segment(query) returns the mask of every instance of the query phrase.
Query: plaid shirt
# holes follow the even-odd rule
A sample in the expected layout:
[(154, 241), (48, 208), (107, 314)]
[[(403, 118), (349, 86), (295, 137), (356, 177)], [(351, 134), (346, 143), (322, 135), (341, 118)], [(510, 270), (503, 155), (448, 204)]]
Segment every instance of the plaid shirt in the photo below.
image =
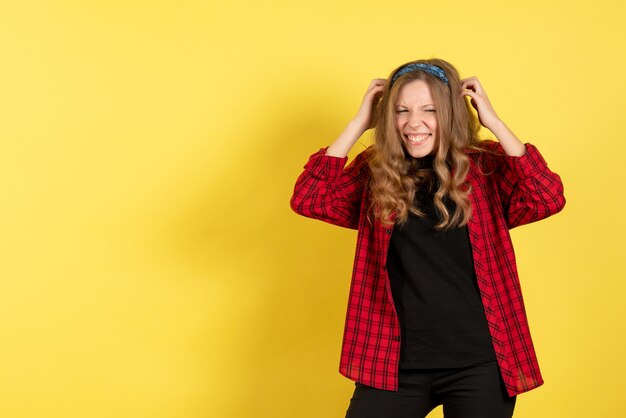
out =
[[(470, 170), (465, 181), (473, 188), (470, 196), (472, 215), (468, 227), (477, 281), (494, 349), (504, 383), (510, 397), (535, 388), (543, 384), (527, 322), (509, 229), (545, 218), (561, 210), (565, 203), (560, 177), (549, 170), (543, 157), (533, 145), (526, 144), (526, 154), (520, 157), (507, 156), (498, 142), (483, 141), (482, 146), (498, 153), (469, 151)], [(299, 214), (343, 227), (359, 229), (347, 312), (339, 371), (346, 377), (366, 385), (387, 390), (397, 390), (400, 353), (400, 326), (393, 300), (386, 268), (387, 255), (392, 228), (368, 219), (369, 198), (368, 193), (369, 169), (367, 163), (367, 151), (362, 152), (346, 167), (347, 158), (326, 156), (324, 148), (310, 157), (295, 185), (290, 207)]]

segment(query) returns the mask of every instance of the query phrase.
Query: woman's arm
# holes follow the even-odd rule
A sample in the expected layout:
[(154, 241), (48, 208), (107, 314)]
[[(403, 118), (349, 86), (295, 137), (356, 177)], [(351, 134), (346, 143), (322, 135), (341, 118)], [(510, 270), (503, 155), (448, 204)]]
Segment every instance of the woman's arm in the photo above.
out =
[(383, 92), (385, 86), (386, 80), (382, 79), (375, 79), (371, 81), (365, 94), (360, 107), (356, 115), (344, 130), (340, 136), (327, 148), (326, 155), (344, 158), (365, 131), (371, 128), (373, 120), (372, 116), (373, 110)]
[(384, 89), (385, 79), (374, 79), (370, 84), (365, 94), (357, 114), (331, 146), (312, 155), (305, 166), (304, 171), (297, 180), (291, 200), (291, 207), (296, 213), (337, 225), (356, 229), (358, 225), (363, 189), (366, 185), (368, 176), (367, 157), (368, 151), (359, 154), (349, 166), (344, 168), (347, 161), (347, 154), (365, 131), (371, 127), (373, 109)]
[(525, 146), (498, 116), (490, 102), (486, 93), (479, 80), (475, 77), (470, 77), (461, 81), (461, 95), (471, 97), (470, 103), (477, 111), (480, 123), (494, 134), (502, 146), (507, 155), (521, 157), (526, 151)]
[(291, 208), (298, 214), (347, 228), (357, 229), (362, 201), (363, 189), (366, 186), (368, 177), (367, 156), (367, 151), (360, 153), (346, 168), (347, 157), (340, 158), (326, 155), (327, 149), (322, 149), (310, 157), (295, 185), (291, 201)]
[(483, 141), (482, 146), (489, 151), (484, 152), (484, 158), (492, 160), (497, 168), (491, 175), (494, 179), (507, 222), (508, 227), (512, 228), (546, 218), (562, 210), (566, 202), (562, 182), (560, 176), (549, 169), (543, 157), (533, 144), (524, 144), (525, 151), (523, 156), (519, 157), (505, 155), (502, 144), (491, 141)]
[(470, 97), (472, 106), (476, 109), (481, 124), (492, 132), (499, 142), (484, 141), (482, 145), (500, 155), (502, 161), (496, 162), (499, 168), (493, 174), (496, 178), (500, 196), (509, 228), (514, 227), (543, 219), (562, 210), (565, 204), (561, 179), (557, 174), (549, 170), (545, 161), (537, 149), (532, 144), (523, 144), (498, 116), (493, 108), (483, 87), (476, 77), (471, 77), (461, 81), (461, 95)]

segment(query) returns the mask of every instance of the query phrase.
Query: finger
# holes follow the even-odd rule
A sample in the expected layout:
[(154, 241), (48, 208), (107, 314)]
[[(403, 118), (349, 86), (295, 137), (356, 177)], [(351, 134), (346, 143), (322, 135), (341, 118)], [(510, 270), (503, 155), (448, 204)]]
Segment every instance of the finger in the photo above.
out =
[(383, 91), (385, 87), (385, 84), (376, 84), (372, 83), (368, 88), (366, 94), (371, 94), (372, 92), (376, 92)]
[(481, 103), (477, 96), (473, 95), (467, 95), (470, 99), (469, 101), (471, 106), (478, 112), (479, 110), (479, 103)]
[(478, 105), (475, 93), (472, 92), (470, 95), (469, 93), (462, 96), (468, 96), (470, 99), (470, 104), (477, 112), (478, 110)]
[(466, 86), (472, 86), (474, 91), (481, 91), (483, 90), (482, 85), (478, 79), (477, 77), (471, 77), (461, 81), (461, 84), (462, 88), (466, 88)]
[(386, 83), (386, 79), (382, 79), (378, 78), (380, 79), (374, 79), (370, 82), (370, 86), (369, 87), (371, 88), (375, 86), (384, 86)]
[(381, 94), (384, 90), (385, 86), (383, 85), (381, 86), (378, 85), (371, 87), (366, 94), (366, 96), (373, 96)]
[(485, 93), (484, 92), (484, 89), (480, 81), (475, 77), (474, 78), (473, 82), (474, 90), (477, 92), (481, 94)]
[(478, 99), (478, 94), (474, 91), (469, 89), (465, 89), (461, 91), (461, 96), (468, 96), (472, 98), (473, 99)]
[(470, 90), (476, 92), (477, 90), (477, 85), (475, 84), (475, 80), (469, 80), (463, 83), (462, 82), (461, 89), (464, 90)]
[(470, 84), (474, 84), (472, 83), (478, 82), (478, 81), (477, 77), (473, 76), (461, 80), (461, 85)]

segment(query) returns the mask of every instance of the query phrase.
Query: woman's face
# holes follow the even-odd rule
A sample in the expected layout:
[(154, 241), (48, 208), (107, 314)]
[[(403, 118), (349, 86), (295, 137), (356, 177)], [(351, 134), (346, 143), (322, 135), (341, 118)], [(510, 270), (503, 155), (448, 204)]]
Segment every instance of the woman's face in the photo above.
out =
[(430, 154), (433, 152), (435, 145), (437, 125), (436, 111), (429, 87), (427, 83), (421, 80), (414, 80), (402, 86), (399, 92), (395, 108), (395, 125), (398, 132), (402, 139), (404, 147), (408, 154), (415, 158), (421, 158)]

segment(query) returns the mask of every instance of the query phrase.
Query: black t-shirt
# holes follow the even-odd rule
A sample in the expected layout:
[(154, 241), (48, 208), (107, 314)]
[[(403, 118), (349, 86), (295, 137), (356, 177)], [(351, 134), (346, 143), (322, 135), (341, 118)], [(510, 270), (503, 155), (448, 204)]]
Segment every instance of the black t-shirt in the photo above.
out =
[[(475, 276), (470, 242), (467, 227), (463, 227), (440, 231), (433, 229), (439, 219), (432, 197), (437, 186), (433, 179), (433, 187), (421, 187), (417, 194), (415, 203), (426, 216), (421, 217), (411, 214), (405, 224), (395, 224), (390, 241), (387, 263), (387, 268), (394, 300), (401, 326), (401, 352), (400, 367), (414, 369), (463, 367), (494, 360), (495, 356)], [(453, 213), (454, 205), (452, 201), (445, 201), (449, 213)]]

